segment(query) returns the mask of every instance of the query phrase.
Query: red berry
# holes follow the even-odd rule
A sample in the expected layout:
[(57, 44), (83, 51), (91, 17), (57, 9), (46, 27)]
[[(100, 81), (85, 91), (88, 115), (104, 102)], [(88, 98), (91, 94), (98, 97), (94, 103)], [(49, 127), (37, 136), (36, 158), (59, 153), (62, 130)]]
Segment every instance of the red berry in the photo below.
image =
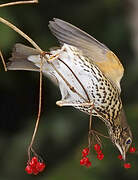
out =
[(99, 144), (95, 144), (94, 147), (95, 151), (97, 151), (97, 152), (101, 150), (101, 148)]
[(84, 165), (85, 165), (89, 162), (89, 158), (87, 157), (82, 158), (84, 159)]
[(98, 152), (97, 150), (97, 154), (102, 154), (102, 151), (100, 149)]
[(134, 153), (136, 150), (136, 148), (134, 147), (130, 147), (129, 151), (130, 153)]
[(84, 159), (81, 159), (80, 161), (80, 165), (84, 165)]
[(40, 172), (35, 168), (31, 169), (34, 171), (32, 172), (35, 176), (36, 175)]
[(38, 158), (34, 156), (30, 162), (29, 163), (29, 164), (32, 168), (36, 168), (35, 167), (38, 161)]
[(35, 165), (38, 161), (38, 159), (35, 155), (34, 158), (33, 156), (31, 161), (35, 163)]
[(86, 165), (87, 169), (88, 168), (91, 166), (91, 162), (89, 160)]
[(124, 166), (124, 168), (129, 169), (127, 168), (131, 168), (131, 164), (129, 163), (125, 163)]
[(89, 162), (89, 158), (87, 157), (82, 157), (84, 158), (80, 160), (80, 165), (85, 165)]
[(37, 164), (33, 161), (30, 161), (29, 163), (30, 167), (34, 168), (36, 165)]
[(89, 153), (89, 148), (85, 148), (84, 150), (83, 148), (82, 155), (83, 157), (87, 156)]
[(122, 160), (123, 159), (122, 155), (118, 155), (118, 159)]
[(44, 163), (38, 162), (38, 158), (34, 156), (28, 164), (25, 169), (28, 174), (32, 174), (33, 173), (35, 175), (39, 174), (38, 173), (43, 171), (46, 165)]
[(25, 170), (28, 174), (32, 174), (33, 171), (30, 165), (27, 165), (25, 169)]
[(104, 154), (102, 152), (101, 154), (97, 154), (97, 158), (100, 160), (102, 160), (104, 158)]
[(85, 157), (82, 157), (84, 158), (80, 160), (80, 165), (84, 165), (89, 168), (91, 165), (91, 161), (90, 163), (89, 158)]
[(36, 169), (40, 172), (42, 172), (45, 168), (46, 165), (44, 163), (38, 162), (36, 166)]

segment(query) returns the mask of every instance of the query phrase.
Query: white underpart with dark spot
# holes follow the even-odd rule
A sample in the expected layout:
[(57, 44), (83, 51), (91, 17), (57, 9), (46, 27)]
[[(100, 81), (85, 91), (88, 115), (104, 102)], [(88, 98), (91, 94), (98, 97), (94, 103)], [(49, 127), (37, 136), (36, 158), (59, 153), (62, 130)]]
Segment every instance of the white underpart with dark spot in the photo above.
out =
[[(62, 47), (63, 50), (60, 49), (51, 51), (49, 52), (52, 54), (50, 55), (46, 54), (46, 57), (50, 59), (51, 55), (57, 55), (55, 54), (59, 53), (59, 55), (57, 59), (51, 60), (51, 61), (59, 72), (60, 72), (70, 85), (72, 87), (79, 93), (83, 97), (81, 97), (77, 94), (71, 90), (64, 80), (61, 77), (53, 68), (49, 63), (45, 61), (43, 65), (43, 69), (42, 70), (44, 74), (53, 77), (57, 77), (55, 78), (59, 81), (58, 82), (62, 97), (62, 101), (66, 102), (66, 104), (74, 104), (73, 106), (87, 113), (90, 113), (90, 107), (76, 106), (74, 105), (77, 104), (86, 103), (85, 98), (88, 102), (89, 101), (87, 96), (88, 94), (90, 101), (94, 103), (95, 110), (92, 111), (93, 115), (101, 117), (106, 119), (110, 119), (115, 118), (122, 107), (121, 101), (117, 89), (113, 88), (112, 84), (109, 82), (98, 68), (97, 66), (89, 62), (88, 58), (81, 55), (80, 56), (80, 51), (76, 48), (72, 46), (65, 44)], [(33, 55), (28, 57), (28, 60), (34, 62), (37, 67), (40, 67), (40, 62), (41, 60), (40, 55)], [(111, 117), (113, 113), (115, 117)], [(84, 88), (87, 92), (87, 94), (84, 90)], [(117, 109), (117, 111), (114, 110)]]

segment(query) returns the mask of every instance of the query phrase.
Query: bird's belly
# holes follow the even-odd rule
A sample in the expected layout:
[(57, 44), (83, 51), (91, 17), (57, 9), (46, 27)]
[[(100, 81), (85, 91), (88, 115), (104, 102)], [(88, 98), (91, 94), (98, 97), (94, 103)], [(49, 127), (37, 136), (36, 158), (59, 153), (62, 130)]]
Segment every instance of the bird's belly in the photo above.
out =
[[(112, 119), (112, 116), (116, 116), (117, 112), (121, 109), (120, 101), (121, 102), (118, 91), (117, 90), (103, 74), (97, 66), (89, 62), (89, 59), (81, 55), (77, 52), (77, 49), (71, 46), (65, 44), (62, 48), (64, 48), (64, 51), (56, 50), (57, 51), (52, 51), (49, 53), (54, 54), (60, 53), (59, 54), (59, 56), (54, 60), (52, 62), (56, 69), (52, 68), (50, 64), (46, 62), (43, 67), (43, 72), (48, 75), (56, 77), (57, 78), (58, 82), (62, 97), (61, 101), (66, 105), (71, 105), (80, 110), (84, 112), (88, 113), (92, 112), (93, 115), (106, 118), (107, 119), (109, 115)], [(91, 109), (92, 105), (88, 106), (89, 105), (85, 106), (85, 103), (89, 102), (93, 103), (93, 110), (92, 110)]]
[[(84, 112), (89, 113), (91, 112), (91, 106), (84, 106), (83, 104), (90, 101), (94, 104), (94, 107), (92, 111), (93, 115), (97, 116), (101, 116), (107, 119), (112, 118), (114, 118), (118, 113), (122, 107), (122, 106), (119, 94), (117, 90), (113, 86), (110, 82), (103, 74), (96, 65), (92, 64), (89, 63), (88, 59), (87, 59), (82, 56), (80, 56), (76, 51), (75, 54), (72, 50), (72, 47), (67, 47), (67, 50), (62, 53), (61, 54), (58, 59), (59, 64), (60, 64), (57, 68), (67, 81), (82, 97), (81, 97), (76, 93), (70, 89), (62, 78), (56, 73), (55, 75), (58, 79), (61, 92), (62, 96), (62, 100), (68, 101), (70, 103), (74, 104), (74, 107)], [(76, 107), (75, 104), (79, 104)]]

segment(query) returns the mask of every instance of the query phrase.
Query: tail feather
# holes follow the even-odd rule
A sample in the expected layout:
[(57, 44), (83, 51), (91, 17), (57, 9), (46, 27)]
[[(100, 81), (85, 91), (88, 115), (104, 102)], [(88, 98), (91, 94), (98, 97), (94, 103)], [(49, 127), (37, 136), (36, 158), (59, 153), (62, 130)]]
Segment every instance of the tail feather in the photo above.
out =
[(35, 66), (32, 62), (30, 62), (25, 59), (19, 61), (15, 61), (9, 62), (7, 64), (7, 69), (10, 70), (20, 70), (35, 71), (39, 71), (39, 68)]
[(29, 47), (19, 43), (16, 43), (13, 48), (12, 56), (14, 57), (15, 56), (19, 57), (22, 56), (20, 57), (25, 56), (36, 55), (40, 54), (38, 50), (31, 47)]
[[(26, 46), (21, 44), (15, 44), (15, 45), (12, 52), (12, 56), (13, 57), (9, 58), (9, 62), (7, 64), (7, 69), (10, 70), (21, 70), (36, 71), (40, 71), (40, 68), (36, 66), (35, 65), (34, 63), (28, 60), (28, 56), (32, 55), (36, 55), (41, 54), (36, 49), (29, 47)], [(57, 79), (53, 74), (52, 76), (48, 73), (45, 72), (44, 75), (49, 78), (53, 83), (54, 81), (54, 84), (58, 85), (58, 83)]]
[(10, 70), (24, 70), (35, 71), (39, 71), (39, 68), (35, 66), (32, 62), (28, 61), (28, 56), (33, 55), (38, 55), (39, 53), (39, 51), (33, 48), (17, 43), (14, 47), (12, 53), (12, 57), (10, 58), (9, 59), (10, 62), (7, 63), (7, 69)]

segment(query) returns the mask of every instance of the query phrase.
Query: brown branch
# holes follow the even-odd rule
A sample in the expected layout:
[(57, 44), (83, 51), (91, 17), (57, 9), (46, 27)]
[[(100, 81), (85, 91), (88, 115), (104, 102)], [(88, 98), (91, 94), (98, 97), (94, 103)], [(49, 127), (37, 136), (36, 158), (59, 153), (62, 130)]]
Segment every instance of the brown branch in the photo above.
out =
[(19, 1), (15, 2), (5, 3), (0, 5), (0, 9), (2, 7), (12, 6), (14, 5), (25, 4), (29, 4), (38, 3), (38, 0), (31, 0), (29, 1)]
[(30, 163), (30, 153), (32, 149), (33, 151), (33, 153), (36, 154), (32, 147), (34, 142), (35, 137), (38, 129), (38, 127), (40, 120), (41, 113), (42, 99), (42, 69), (43, 63), (41, 60), (40, 67), (40, 78), (39, 83), (40, 81), (39, 88), (39, 106), (38, 111), (37, 118), (34, 130), (30, 144), (28, 148), (28, 153), (29, 161)]
[(35, 48), (39, 51), (40, 51), (41, 54), (43, 51), (41, 49), (31, 38), (18, 28), (8, 21), (0, 17), (0, 22), (4, 23), (6, 25), (22, 36), (22, 37), (32, 44), (33, 47), (34, 45), (34, 49)]
[[(41, 112), (41, 108), (42, 92), (42, 62), (41, 60), (40, 69), (40, 81), (39, 98), (39, 106), (37, 118), (34, 131), (32, 137), (30, 144), (28, 148), (28, 152), (29, 162), (30, 160), (30, 154), (31, 150), (33, 150), (32, 146), (33, 146), (34, 141), (38, 127), (40, 119)], [(32, 44), (40, 53), (41, 54), (44, 52), (41, 49), (32, 39), (19, 29), (8, 21), (0, 17), (0, 22), (4, 23), (6, 25), (22, 36), (22, 37)], [(37, 3), (38, 3), (38, 0), (35, 0), (31, 1), (27, 1), (13, 2), (0, 5), (0, 7), (10, 6), (20, 4)], [(7, 70), (4, 60), (1, 50), (0, 52), (0, 56), (2, 60), (5, 70), (6, 72)]]
[(5, 71), (7, 71), (7, 68), (5, 63), (4, 58), (0, 49), (0, 55), (4, 68)]
[[(39, 98), (39, 106), (37, 118), (34, 131), (32, 137), (30, 144), (28, 148), (28, 152), (29, 162), (30, 160), (30, 152), (32, 151), (34, 154), (35, 152), (32, 147), (33, 145), (36, 134), (38, 127), (40, 119), (41, 111), (42, 92), (42, 67), (43, 63), (41, 60), (40, 69), (40, 75)], [(12, 29), (19, 34), (28, 41), (39, 51), (42, 56), (43, 52), (41, 49), (32, 39), (19, 29), (8, 21), (0, 17), (0, 22), (4, 23), (6, 25)], [(86, 102), (90, 101), (90, 99), (86, 90), (83, 85), (76, 76), (74, 72), (68, 67), (75, 77), (83, 89), (86, 95), (88, 100), (85, 99), (80, 93), (76, 91), (74, 87), (72, 87), (69, 83), (64, 77), (56, 68), (52, 62), (50, 64), (54, 69), (60, 76), (71, 90), (79, 96)], [(38, 0), (35, 0), (31, 1), (23, 1), (7, 3), (0, 5), (0, 7), (12, 6), (13, 5), (21, 4), (38, 3)], [(89, 133), (92, 129), (92, 111), (93, 107), (92, 106), (90, 113), (89, 129)], [(1, 53), (0, 56), (1, 56), (4, 67), (6, 70), (6, 68), (5, 64), (4, 59), (1, 52), (0, 53)], [(89, 135), (89, 147), (91, 143), (91, 138)], [(46, 57), (45, 58), (46, 60)]]
[(77, 80), (80, 85), (84, 91), (86, 95), (89, 102), (90, 102), (90, 99), (87, 91), (79, 79), (70, 67), (63, 61), (59, 58), (58, 57), (59, 61), (61, 61), (66, 67), (67, 65), (67, 67), (71, 72)]
[(52, 62), (50, 62), (50, 63), (53, 68), (60, 76), (64, 81), (66, 84), (70, 89), (72, 91), (75, 93), (85, 101), (88, 102), (87, 99), (84, 98), (80, 93), (76, 91), (74, 87), (72, 87), (69, 83), (64, 77), (56, 68)]

